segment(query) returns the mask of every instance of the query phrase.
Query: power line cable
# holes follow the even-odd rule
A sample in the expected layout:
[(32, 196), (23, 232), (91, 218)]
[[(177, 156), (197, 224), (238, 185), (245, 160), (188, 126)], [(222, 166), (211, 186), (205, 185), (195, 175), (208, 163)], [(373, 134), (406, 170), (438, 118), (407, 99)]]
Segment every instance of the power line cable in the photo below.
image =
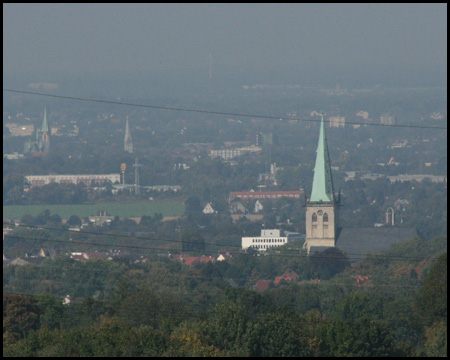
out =
[[(318, 308), (309, 309), (320, 311), (320, 318), (304, 318), (308, 313), (300, 313), (294, 310), (295, 314), (301, 318), (297, 319), (283, 317), (283, 322), (290, 322), (297, 326), (299, 320), (304, 322), (304, 324), (309, 324), (309, 322), (320, 323), (335, 323), (336, 321), (340, 321), (353, 324), (358, 323), (357, 320), (364, 321), (364, 318), (349, 317), (343, 318), (337, 316), (336, 311), (337, 309), (332, 310), (333, 318), (325, 318), (326, 313), (323, 314), (324, 310), (325, 309)], [(138, 304), (126, 303), (128, 304), (120, 303), (116, 309), (109, 307), (112, 303), (112, 300), (99, 300), (105, 307), (104, 311), (113, 310), (134, 310), (138, 309), (148, 314), (161, 315), (173, 315), (173, 311), (164, 309), (159, 309), (154, 312), (149, 309)], [(198, 309), (192, 308), (188, 308), (188, 310), (194, 310), (188, 314), (184, 313), (182, 316), (179, 312), (176, 314), (178, 319), (182, 322), (188, 320), (196, 320), (200, 319), (205, 320), (205, 315), (214, 316), (215, 313), (214, 308), (215, 304), (220, 303), (220, 299), (216, 302), (212, 302), (208, 309), (204, 306)], [(276, 307), (266, 313), (261, 314), (249, 315), (247, 321), (251, 323), (255, 321), (265, 320), (267, 316), (282, 315), (276, 311), (282, 309), (285, 304), (273, 304)], [(365, 319), (376, 323), (396, 326), (394, 321), (390, 321), (386, 319), (372, 318), (374, 319)], [(26, 292), (15, 292), (7, 291), (8, 294), (15, 295), (19, 295), (36, 296), (37, 294)], [(144, 321), (153, 320), (161, 320), (161, 317), (145, 317)], [(425, 316), (421, 315), (422, 319), (435, 319), (432, 315)], [(400, 323), (399, 327), (403, 327)]]
[[(118, 237), (122, 238), (142, 240), (147, 241), (163, 241), (170, 242), (183, 243), (182, 240), (171, 239), (151, 238), (117, 234), (100, 233), (84, 231), (77, 231), (68, 229), (52, 228), (42, 227), (40, 226), (26, 225), (19, 224), (15, 226), (29, 228), (41, 230), (60, 231), (65, 232), (72, 232), (75, 234), (84, 234), (104, 236)], [(391, 255), (393, 256), (382, 254), (383, 255), (371, 254), (362, 254), (353, 253), (345, 255), (349, 256), (359, 256), (366, 257), (368, 256), (378, 258), (397, 259), (401, 259), (424, 260), (419, 257), (413, 257), (398, 255)], [(216, 246), (233, 247), (241, 249), (241, 245), (217, 244), (208, 243), (200, 242), (189, 242), (189, 244), (196, 244), (212, 246)], [(167, 250), (169, 249), (151, 248), (147, 248), (154, 250)], [(298, 251), (302, 251), (302, 249), (288, 249), (291, 250)], [(112, 244), (109, 246), (123, 246), (116, 244)], [(336, 259), (335, 255), (328, 257)], [(198, 252), (198, 250), (186, 250), (191, 251)], [(74, 243), (76, 242), (71, 240), (70, 242)], [(36, 240), (30, 238), (28, 240)], [(46, 239), (42, 239), (42, 241), (46, 241)], [(147, 247), (142, 247), (144, 250)], [(4, 224), (10, 224), (5, 222), (4, 222)], [(137, 246), (136, 248), (141, 248), (141, 247)], [(292, 256), (297, 257), (296, 254)], [(91, 244), (90, 242), (85, 244)], [(215, 252), (210, 250), (209, 252)], [(299, 255), (305, 255), (304, 253)], [(275, 249), (275, 247), (271, 249)]]
[[(50, 265), (46, 265), (45, 269), (57, 269), (74, 275), (79, 272), (102, 273), (107, 273), (112, 276), (120, 275), (125, 277), (129, 276), (128, 272), (134, 270), (133, 268), (95, 269), (84, 267), (65, 267)], [(211, 275), (200, 275), (202, 274), (192, 275), (188, 273), (196, 270), (189, 267), (184, 267), (185, 272), (179, 273), (174, 273), (167, 269), (167, 276), (180, 277), (180, 280), (186, 279), (209, 280), (221, 280), (227, 282), (229, 279), (241, 281), (247, 281), (252, 280), (252, 276), (240, 277), (217, 276)], [(301, 280), (296, 285), (308, 285), (327, 286), (331, 286), (335, 285), (340, 286), (358, 286), (354, 278), (351, 276), (347, 278), (334, 279), (330, 281), (323, 281), (316, 283), (309, 281), (306, 283), (307, 280)], [(408, 285), (386, 284), (370, 284), (373, 288), (382, 287), (409, 288), (421, 287), (421, 285)], [(86, 284), (86, 282), (78, 282), (77, 281), (58, 279), (48, 279), (54, 282), (65, 284)], [(41, 281), (45, 279), (34, 279), (28, 278), (29, 281)], [(36, 264), (30, 263), (33, 266), (42, 266)], [(147, 271), (144, 275), (150, 275)], [(106, 288), (105, 284), (101, 287)], [(99, 280), (103, 282), (103, 279)]]
[[(297, 285), (302, 286), (310, 285), (320, 287), (330, 287), (334, 286), (343, 287), (357, 287), (374, 289), (377, 288), (419, 288), (423, 286), (421, 284), (413, 285), (382, 284), (370, 284), (361, 286), (350, 278), (344, 281), (338, 282), (334, 281), (330, 283), (326, 280), (319, 283), (315, 283), (311, 282), (302, 284), (296, 283)], [(84, 285), (89, 288), (93, 288), (97, 290), (114, 290), (114, 288), (110, 287), (106, 284), (90, 284), (86, 282), (96, 279), (87, 279), (83, 282), (75, 281), (68, 279), (47, 279), (35, 278), (37, 279), (27, 278), (30, 289), (33, 281), (38, 284), (43, 281), (50, 281), (51, 283), (45, 285), (61, 284), (69, 286), (76, 284), (79, 285)], [(227, 282), (227, 278), (216, 276), (198, 276), (182, 275), (181, 280), (187, 279), (206, 280), (210, 280)], [(247, 281), (252, 280), (250, 276), (245, 278), (231, 278), (235, 281), (238, 280)], [(84, 269), (79, 269), (93, 272), (100, 271), (108, 271), (106, 270)], [(166, 291), (172, 288), (167, 286), (161, 291)], [(7, 291), (8, 285), (4, 285), (4, 289)], [(56, 269), (61, 269), (58, 267), (53, 267)], [(126, 273), (121, 275), (126, 277)], [(16, 285), (12, 285), (12, 287), (17, 287)], [(180, 285), (175, 286), (180, 288)], [(61, 270), (67, 270), (66, 268)]]
[[(63, 99), (92, 102), (138, 107), (155, 109), (160, 110), (182, 111), (183, 112), (199, 113), (215, 115), (222, 115), (240, 117), (246, 117), (276, 120), (284, 120), (304, 122), (319, 122), (322, 120), (312, 119), (305, 119), (286, 117), (279, 117), (263, 115), (258, 115), (237, 113), (213, 111), (197, 109), (184, 108), (150, 105), (120, 102), (116, 101), (99, 99), (91, 99), (78, 97), (47, 94), (3, 88), (3, 92), (7, 92), (23, 94), (40, 96)], [(351, 125), (376, 126), (406, 128), (433, 129), (447, 130), (448, 127), (415, 125), (384, 124), (349, 122), (345, 123)]]
[[(101, 233), (82, 231), (77, 231), (66, 229), (51, 228), (29, 225), (22, 225), (20, 224), (15, 226), (43, 230), (57, 231), (68, 232), (72, 232), (75, 234), (84, 234), (105, 236), (118, 237), (122, 238), (142, 240), (147, 241), (162, 241), (180, 243), (184, 242), (181, 240), (172, 239), (150, 238), (140, 237), (128, 235), (115, 234)], [(189, 244), (195, 244), (213, 246), (217, 246), (232, 247), (236, 248), (241, 249), (241, 245), (217, 244), (208, 243), (200, 242), (189, 242)], [(383, 257), (386, 258), (393, 258), (410, 259), (417, 260), (422, 258), (403, 256), (395, 256), (383, 255), (371, 254), (371, 256), (375, 256), (377, 258)], [(349, 256), (359, 256), (366, 257), (366, 254), (352, 254), (346, 254)], [(157, 248), (153, 248), (141, 247), (137, 246), (136, 248), (150, 249), (154, 250), (163, 249)], [(302, 252), (302, 249), (290, 249), (291, 251), (293, 250)], [(112, 244), (109, 246), (123, 246), (116, 244)], [(42, 239), (42, 241), (50, 241), (52, 240), (46, 239)], [(336, 259), (335, 255), (328, 257)], [(92, 244), (90, 243), (77, 242), (83, 244)], [(71, 243), (76, 243), (76, 241), (70, 240)], [(186, 250), (191, 251), (198, 252), (198, 250)], [(10, 237), (14, 237), (13, 235), (9, 235)], [(36, 240), (30, 238), (28, 240)], [(292, 256), (297, 257), (296, 254)], [(128, 245), (124, 246), (132, 247)], [(275, 247), (271, 248), (275, 250)], [(299, 255), (305, 255), (304, 253)], [(208, 252), (213, 252), (212, 250)]]
[[(91, 242), (72, 240), (40, 239), (18, 236), (7, 234), (6, 237), (29, 241), (55, 242), (60, 243), (77, 244), (94, 246), (117, 247), (134, 249), (145, 250), (172, 251), (176, 249), (165, 249), (132, 245), (120, 244), (103, 244)], [(407, 259), (420, 261), (425, 259), (421, 257), (395, 256), (371, 254), (343, 254), (350, 259), (363, 259), (370, 258), (380, 260), (403, 260)], [(301, 258), (307, 258), (310, 256), (303, 252), (297, 254), (274, 254), (270, 253), (260, 254), (254, 254), (237, 251), (238, 252), (227, 251), (231, 255), (240, 255), (240, 254), (252, 256), (261, 256)], [(181, 250), (181, 253), (187, 253), (192, 252), (196, 253), (200, 252), (204, 253), (217, 254), (218, 250), (200, 250), (195, 249), (193, 250)], [(328, 256), (322, 254), (319, 258), (340, 259), (336, 255)], [(122, 237), (129, 238), (134, 238), (130, 236), (122, 235)], [(215, 244), (207, 244), (202, 243), (202, 244), (215, 246)], [(174, 242), (180, 242), (182, 241), (174, 240)]]

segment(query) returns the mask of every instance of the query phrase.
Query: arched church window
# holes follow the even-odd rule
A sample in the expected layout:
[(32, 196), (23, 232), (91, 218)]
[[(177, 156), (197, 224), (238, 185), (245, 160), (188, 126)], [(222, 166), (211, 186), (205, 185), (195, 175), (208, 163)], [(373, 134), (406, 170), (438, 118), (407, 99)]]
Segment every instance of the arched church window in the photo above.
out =
[(316, 213), (313, 213), (312, 218), (312, 222), (317, 222), (317, 217)]
[(326, 213), (324, 213), (323, 218), (323, 222), (328, 222), (328, 214)]

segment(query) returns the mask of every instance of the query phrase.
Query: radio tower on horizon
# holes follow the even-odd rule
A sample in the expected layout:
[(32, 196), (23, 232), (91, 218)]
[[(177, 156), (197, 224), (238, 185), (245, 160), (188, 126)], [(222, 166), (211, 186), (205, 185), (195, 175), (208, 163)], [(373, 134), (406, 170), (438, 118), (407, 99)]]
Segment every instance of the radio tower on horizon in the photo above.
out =
[(134, 168), (135, 166), (135, 195), (140, 195), (140, 189), (139, 176), (139, 172), (138, 168), (142, 166), (143, 165), (138, 163), (138, 158), (135, 158), (135, 162), (133, 165)]
[(124, 151), (125, 151), (129, 153), (133, 153), (133, 144), (129, 128), (128, 117), (127, 115), (126, 122), (126, 128), (124, 142)]

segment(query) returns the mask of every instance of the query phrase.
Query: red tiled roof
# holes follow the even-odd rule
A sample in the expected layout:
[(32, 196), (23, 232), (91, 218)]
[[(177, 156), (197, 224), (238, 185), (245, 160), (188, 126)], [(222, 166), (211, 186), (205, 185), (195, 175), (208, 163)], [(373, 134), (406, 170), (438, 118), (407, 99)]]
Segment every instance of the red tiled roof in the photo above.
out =
[(214, 262), (215, 258), (211, 256), (194, 256), (179, 254), (177, 255), (173, 255), (176, 259), (180, 261), (189, 266), (192, 266), (196, 263), (201, 263)]
[(274, 280), (275, 285), (279, 285), (279, 284), (281, 280), (290, 281), (298, 279), (299, 276), (293, 271), (289, 269), (286, 272), (280, 276), (275, 278), (275, 282)]
[(269, 286), (272, 281), (270, 280), (258, 280), (256, 284), (256, 290), (261, 292), (264, 291), (268, 290)]
[(304, 192), (300, 191), (252, 191), (254, 192), (249, 191), (247, 192), (231, 192), (230, 195), (235, 195), (233, 196), (242, 195), (286, 195), (293, 194), (300, 195)]

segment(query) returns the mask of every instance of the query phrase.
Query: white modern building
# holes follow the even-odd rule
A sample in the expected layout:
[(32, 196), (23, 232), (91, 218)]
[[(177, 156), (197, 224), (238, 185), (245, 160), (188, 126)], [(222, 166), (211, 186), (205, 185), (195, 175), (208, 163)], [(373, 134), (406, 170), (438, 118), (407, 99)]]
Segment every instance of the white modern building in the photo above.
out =
[(239, 148), (229, 149), (213, 150), (209, 150), (209, 155), (212, 159), (213, 158), (219, 157), (225, 160), (229, 160), (247, 153), (258, 153), (262, 151), (262, 148), (257, 146), (251, 145), (253, 146)]
[(262, 229), (260, 237), (242, 237), (242, 250), (249, 249), (253, 249), (259, 251), (265, 251), (271, 248), (281, 246), (288, 242), (288, 236), (282, 236), (282, 231), (278, 229)]
[(93, 183), (102, 184), (109, 181), (113, 184), (116, 183), (120, 183), (120, 174), (106, 174), (86, 175), (80, 174), (78, 175), (37, 175), (25, 176), (25, 180), (33, 187), (46, 185), (51, 183), (68, 184), (75, 184), (83, 183), (88, 186), (92, 185)]

